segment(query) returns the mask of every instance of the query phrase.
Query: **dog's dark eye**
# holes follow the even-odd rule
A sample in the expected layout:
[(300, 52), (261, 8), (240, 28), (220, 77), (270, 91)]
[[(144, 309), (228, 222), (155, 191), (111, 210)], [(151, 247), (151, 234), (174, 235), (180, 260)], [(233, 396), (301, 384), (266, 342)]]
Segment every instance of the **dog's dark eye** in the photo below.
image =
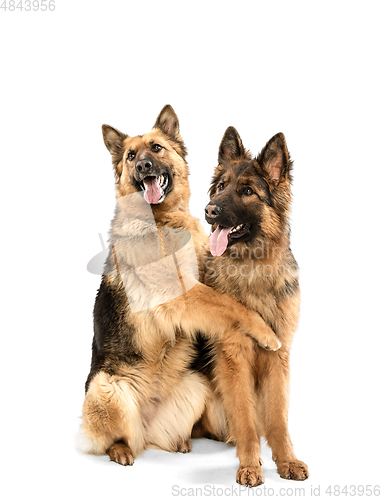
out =
[(218, 184), (216, 190), (216, 191), (220, 191), (224, 189), (224, 183), (222, 182)]
[(161, 146), (158, 144), (153, 144), (151, 149), (152, 149), (153, 152), (158, 152), (162, 150), (163, 149), (162, 146)]
[(254, 191), (251, 187), (247, 186), (243, 188), (243, 194), (246, 196), (250, 196), (256, 193)]
[(130, 151), (127, 156), (127, 158), (130, 162), (131, 161), (135, 158), (135, 153), (132, 151)]

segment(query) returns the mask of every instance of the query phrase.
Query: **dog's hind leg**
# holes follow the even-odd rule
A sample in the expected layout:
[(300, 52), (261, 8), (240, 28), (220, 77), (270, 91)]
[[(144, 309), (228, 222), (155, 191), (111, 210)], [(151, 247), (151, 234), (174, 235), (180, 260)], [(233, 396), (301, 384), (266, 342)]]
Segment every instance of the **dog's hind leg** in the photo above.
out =
[(192, 431), (192, 438), (205, 438), (225, 442), (228, 440), (229, 432), (226, 415), (223, 405), (223, 402), (221, 396), (215, 388), (211, 387), (210, 393), (207, 399), (205, 409), (200, 419), (195, 424)]
[[(107, 453), (112, 460), (123, 465), (131, 465), (136, 457), (145, 448), (144, 430), (140, 411), (139, 394), (135, 387), (134, 381), (130, 381), (128, 377), (123, 377), (107, 374), (101, 370), (91, 381), (83, 405), (82, 422), (77, 443), (80, 450), (86, 453), (101, 455)], [(144, 384), (140, 384), (140, 388), (144, 392)]]
[(147, 422), (146, 435), (147, 444), (160, 449), (172, 452), (179, 452), (186, 453), (191, 451), (191, 444), (190, 439), (193, 426), (201, 416), (204, 410), (208, 389), (204, 376), (194, 372), (186, 372), (179, 383), (174, 386), (171, 392), (164, 401), (157, 401), (155, 410), (151, 419)]

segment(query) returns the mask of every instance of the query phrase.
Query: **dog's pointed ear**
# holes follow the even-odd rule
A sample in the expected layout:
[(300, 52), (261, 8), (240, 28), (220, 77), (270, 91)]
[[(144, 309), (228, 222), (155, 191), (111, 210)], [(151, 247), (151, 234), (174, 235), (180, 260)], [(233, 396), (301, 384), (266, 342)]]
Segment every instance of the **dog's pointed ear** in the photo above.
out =
[(120, 177), (122, 172), (122, 168), (121, 163), (123, 156), (123, 142), (127, 135), (112, 127), (104, 124), (102, 127), (102, 131), (104, 142), (112, 157), (112, 161), (114, 168), (116, 180), (118, 181)]
[(287, 147), (285, 137), (283, 133), (278, 133), (270, 139), (262, 150), (257, 160), (257, 162), (263, 173), (265, 173), (269, 180), (276, 186), (281, 182), (281, 180), (287, 177), (292, 167), (292, 162)]
[(226, 129), (226, 130), (222, 140), (220, 144), (218, 160), (219, 164), (223, 161), (229, 162), (242, 160), (245, 161), (249, 161), (251, 158), (249, 153), (244, 147), (241, 139), (236, 129), (232, 125)]
[(121, 149), (123, 144), (123, 140), (128, 136), (122, 133), (118, 130), (108, 125), (103, 124), (102, 127), (102, 131), (104, 142), (107, 148), (111, 154), (118, 154)]
[(185, 146), (182, 138), (180, 134), (179, 121), (177, 116), (174, 110), (171, 105), (166, 105), (162, 110), (158, 116), (153, 128), (157, 128), (166, 135), (169, 139), (173, 141), (174, 148), (184, 160), (187, 154), (187, 150)]
[(167, 135), (178, 140), (179, 138), (179, 121), (177, 116), (174, 110), (171, 105), (166, 105), (161, 111), (156, 120), (154, 127), (159, 129)]

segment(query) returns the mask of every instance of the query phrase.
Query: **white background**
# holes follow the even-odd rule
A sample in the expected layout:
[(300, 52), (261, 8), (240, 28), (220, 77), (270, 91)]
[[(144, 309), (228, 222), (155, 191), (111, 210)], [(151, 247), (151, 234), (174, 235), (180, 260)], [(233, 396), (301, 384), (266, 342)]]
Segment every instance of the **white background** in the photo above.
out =
[(78, 427), (91, 353), (93, 300), (101, 278), (86, 272), (87, 262), (101, 250), (98, 232), (106, 238), (115, 203), (111, 159), (102, 141), (101, 126), (105, 122), (133, 136), (149, 131), (164, 104), (170, 103), (178, 114), (182, 136), (189, 150), (192, 213), (201, 219), (220, 141), (227, 126), (236, 126), (246, 147), (257, 153), (271, 136), (283, 130), (295, 165), (292, 247), (301, 268), (302, 307), (301, 320), (292, 351), (290, 430), (298, 457), (308, 463), (311, 477), (303, 484), (279, 479), (267, 448), (263, 449), (265, 484), (249, 494), (265, 495), (264, 487), (282, 495), (280, 488), (304, 487), (308, 497), (312, 488), (321, 488), (321, 497), (330, 485), (375, 485), (380, 483), (381, 361), (380, 283), (381, 225), (381, 15), (380, 2), (275, 2), (241, 1), (145, 2), (56, 0), (55, 12), (0, 11), (1, 73), (0, 97), (2, 262), (1, 371), (2, 485), (7, 498), (144, 498), (156, 495), (171, 499), (174, 492), (193, 493), (189, 488), (233, 488), (238, 462), (233, 448), (205, 440), (194, 442), (194, 451), (189, 456), (148, 450), (130, 467), (120, 467), (104, 457), (83, 456), (75, 451), (73, 437)]

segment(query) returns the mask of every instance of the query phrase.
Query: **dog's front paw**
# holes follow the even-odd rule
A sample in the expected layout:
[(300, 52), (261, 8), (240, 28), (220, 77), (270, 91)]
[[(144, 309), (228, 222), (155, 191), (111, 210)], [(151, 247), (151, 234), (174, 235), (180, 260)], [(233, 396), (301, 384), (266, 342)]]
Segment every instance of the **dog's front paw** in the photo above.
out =
[(263, 348), (267, 350), (276, 351), (281, 348), (282, 345), (280, 341), (276, 335), (275, 335), (272, 330), (272, 333), (266, 336), (262, 341), (258, 341), (258, 344)]
[(301, 461), (296, 460), (289, 462), (277, 462), (277, 469), (280, 476), (282, 478), (291, 480), (302, 481), (308, 478), (309, 474), (307, 465)]
[(260, 485), (264, 483), (264, 479), (261, 467), (260, 465), (253, 467), (244, 467), (242, 466), (238, 469), (236, 477), (236, 481), (238, 484), (250, 487), (255, 487)]
[(115, 462), (121, 465), (127, 466), (128, 465), (133, 465), (134, 461), (133, 455), (130, 449), (125, 443), (117, 442), (111, 446), (107, 452), (110, 458), (110, 460)]
[(276, 351), (281, 348), (282, 345), (279, 339), (273, 330), (260, 316), (255, 314), (251, 316), (252, 322), (251, 328), (247, 330), (247, 334), (256, 341), (259, 346), (267, 350)]

